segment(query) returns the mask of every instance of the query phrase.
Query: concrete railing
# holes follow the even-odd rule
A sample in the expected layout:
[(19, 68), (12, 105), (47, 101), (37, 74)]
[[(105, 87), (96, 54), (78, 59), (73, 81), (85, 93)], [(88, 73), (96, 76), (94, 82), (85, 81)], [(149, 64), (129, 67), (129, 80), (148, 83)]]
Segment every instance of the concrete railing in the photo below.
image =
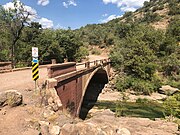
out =
[(74, 62), (67, 62), (69, 63), (55, 64), (51, 65), (47, 67), (48, 74), (48, 78), (53, 78), (57, 76), (59, 76), (63, 74), (70, 73), (68, 72), (76, 71), (76, 63)]
[(69, 62), (67, 63), (55, 64), (47, 66), (48, 76), (48, 78), (52, 78), (68, 73), (75, 71), (78, 71), (80, 69), (87, 69), (91, 67), (97, 66), (109, 63), (110, 61), (110, 59), (101, 59), (99, 60), (89, 61), (81, 63)]
[(111, 59), (101, 59), (99, 60), (89, 61), (81, 63), (77, 63), (76, 66), (77, 70), (79, 68), (77, 67), (84, 68), (89, 68), (93, 66), (96, 66), (105, 64), (111, 61), (109, 60)]
[(80, 74), (84, 72), (93, 68), (95, 68), (99, 66), (105, 66), (110, 63), (110, 59), (100, 59), (102, 60), (86, 61), (88, 62), (79, 63), (71, 62), (59, 64), (50, 65), (47, 67), (48, 75), (48, 79), (47, 79), (49, 83), (48, 84), (48, 88), (51, 88), (57, 85), (58, 83), (59, 82), (67, 79)]

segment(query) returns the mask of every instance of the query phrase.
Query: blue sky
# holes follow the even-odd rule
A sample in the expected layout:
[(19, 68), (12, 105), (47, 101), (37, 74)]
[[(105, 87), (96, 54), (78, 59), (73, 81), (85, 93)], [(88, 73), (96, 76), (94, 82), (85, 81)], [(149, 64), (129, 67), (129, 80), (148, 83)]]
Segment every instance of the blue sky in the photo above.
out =
[[(29, 10), (36, 14), (36, 21), (40, 22), (43, 26), (45, 28), (66, 28), (71, 27), (72, 29), (76, 29), (86, 25), (88, 24), (103, 23), (108, 22), (108, 21), (121, 16), (124, 12), (129, 11), (133, 11), (142, 6), (144, 2), (149, 0), (20, 0), (27, 8)], [(12, 0), (1, 0), (0, 5), (2, 5), (5, 7), (12, 7)]]

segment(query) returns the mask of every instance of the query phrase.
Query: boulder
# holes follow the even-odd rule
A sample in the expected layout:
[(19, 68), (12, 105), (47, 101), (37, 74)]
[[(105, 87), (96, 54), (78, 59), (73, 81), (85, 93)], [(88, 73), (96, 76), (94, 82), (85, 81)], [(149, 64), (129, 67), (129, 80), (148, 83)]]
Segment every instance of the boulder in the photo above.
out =
[(115, 118), (114, 113), (109, 110), (103, 110), (105, 111), (95, 113), (93, 117), (89, 119), (82, 122), (80, 122), (76, 124), (66, 124), (61, 128), (61, 132), (60, 135), (77, 135), (75, 134), (82, 135), (131, 135), (130, 131), (127, 129), (120, 126), (118, 122), (116, 116)]
[(168, 85), (164, 85), (166, 86), (162, 86), (158, 91), (160, 94), (171, 95), (172, 95), (178, 91), (180, 90), (177, 88), (172, 87)]
[(44, 135), (50, 135), (49, 130), (49, 124), (51, 123), (44, 121), (39, 121), (41, 134)]
[(12, 107), (18, 106), (18, 105), (22, 104), (23, 98), (22, 94), (20, 93), (16, 90), (7, 90), (9, 91), (1, 92), (0, 95), (0, 106), (4, 106), (8, 105)]
[(49, 127), (47, 125), (43, 125), (42, 124), (41, 128), (40, 132), (41, 130), (41, 135), (51, 135), (49, 132)]
[(102, 110), (102, 112), (95, 112), (93, 116), (89, 119), (75, 123), (68, 123), (62, 126), (61, 130), (60, 135), (106, 135), (132, 135), (130, 134), (137, 135), (170, 135), (179, 134), (178, 128), (178, 124), (171, 122), (167, 122), (166, 120), (162, 120), (160, 119), (156, 121), (150, 120), (149, 118), (121, 117), (115, 117), (113, 112), (109, 110)]
[(49, 129), (50, 134), (53, 135), (59, 135), (60, 131), (60, 127), (58, 126), (50, 126)]

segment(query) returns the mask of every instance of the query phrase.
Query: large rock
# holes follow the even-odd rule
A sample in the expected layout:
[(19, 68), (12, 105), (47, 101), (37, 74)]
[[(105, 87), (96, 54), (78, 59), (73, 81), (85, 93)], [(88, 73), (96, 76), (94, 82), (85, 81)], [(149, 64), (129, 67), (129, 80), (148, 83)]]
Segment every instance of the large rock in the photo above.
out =
[(50, 134), (53, 135), (59, 135), (60, 131), (60, 127), (58, 126), (50, 126), (49, 129)]
[(8, 105), (12, 107), (18, 106), (18, 105), (22, 104), (23, 98), (22, 94), (20, 93), (16, 90), (7, 90), (9, 91), (1, 92), (0, 95), (0, 106), (4, 106)]
[(172, 95), (178, 91), (180, 89), (172, 87), (168, 85), (164, 85), (166, 86), (162, 86), (158, 91), (160, 94), (171, 95)]
[(77, 135), (75, 134), (82, 135), (131, 135), (130, 131), (127, 129), (118, 124), (117, 118), (116, 118), (110, 110), (106, 110), (101, 113), (94, 114), (94, 116), (90, 119), (83, 122), (80, 122), (76, 124), (66, 124), (62, 127), (60, 135)]
[(132, 135), (130, 134), (137, 135), (172, 135), (179, 134), (178, 129), (178, 125), (174, 123), (165, 121), (166, 120), (160, 120), (154, 121), (147, 118), (142, 118), (116, 117), (115, 118), (114, 113), (109, 110), (104, 110), (101, 112), (94, 112), (93, 117), (87, 120), (76, 123), (68, 123), (63, 126), (62, 126), (61, 130), (60, 135), (106, 135)]

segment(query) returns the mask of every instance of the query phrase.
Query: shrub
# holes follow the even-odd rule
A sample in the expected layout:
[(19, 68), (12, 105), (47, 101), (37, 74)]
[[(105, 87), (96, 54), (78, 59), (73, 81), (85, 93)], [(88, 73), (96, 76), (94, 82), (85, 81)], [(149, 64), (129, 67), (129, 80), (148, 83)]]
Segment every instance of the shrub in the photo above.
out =
[(161, 20), (161, 16), (159, 14), (150, 12), (148, 12), (144, 14), (144, 17), (142, 21), (145, 22), (149, 23), (156, 22)]
[(152, 84), (151, 82), (139, 79), (135, 79), (135, 80), (132, 85), (132, 89), (138, 93), (140, 93), (141, 95), (141, 93), (145, 95), (149, 95), (153, 92), (154, 92), (153, 82)]
[(176, 77), (176, 81), (174, 77), (169, 77), (167, 83), (168, 84), (173, 87), (180, 89), (180, 77), (179, 75), (177, 79)]
[(164, 102), (163, 104), (165, 109), (165, 112), (164, 112), (166, 116), (170, 116), (170, 118), (176, 117), (180, 118), (180, 94), (176, 94), (176, 95), (168, 97)]
[(170, 0), (169, 5), (169, 15), (173, 15), (180, 14), (179, 2), (178, 1), (180, 0)]
[(176, 55), (178, 54), (173, 54), (175, 53), (172, 54), (166, 58), (163, 66), (164, 72), (165, 75), (169, 76), (173, 76), (174, 75), (175, 76), (180, 74), (180, 60)]
[(95, 55), (100, 55), (101, 53), (98, 49), (94, 48), (95, 49), (92, 49), (91, 53)]
[(136, 103), (148, 103), (149, 102), (147, 98), (143, 98), (142, 100), (142, 98), (138, 98), (136, 101)]
[(118, 91), (125, 91), (126, 89), (130, 89), (135, 91), (138, 94), (150, 95), (151, 93), (155, 91), (159, 88), (160, 88), (161, 84), (160, 80), (158, 80), (158, 79), (154, 77), (152, 81), (145, 80), (133, 77), (134, 76), (120, 76), (122, 77), (118, 77), (116, 81), (116, 87)]
[(90, 55), (89, 54), (88, 49), (82, 46), (81, 46), (76, 54), (75, 58), (76, 56), (76, 61), (79, 62), (83, 59), (87, 57), (86, 56)]
[(116, 81), (115, 87), (116, 85), (117, 90), (122, 92), (131, 87), (132, 86), (132, 82), (135, 80), (130, 76), (119, 76)]

